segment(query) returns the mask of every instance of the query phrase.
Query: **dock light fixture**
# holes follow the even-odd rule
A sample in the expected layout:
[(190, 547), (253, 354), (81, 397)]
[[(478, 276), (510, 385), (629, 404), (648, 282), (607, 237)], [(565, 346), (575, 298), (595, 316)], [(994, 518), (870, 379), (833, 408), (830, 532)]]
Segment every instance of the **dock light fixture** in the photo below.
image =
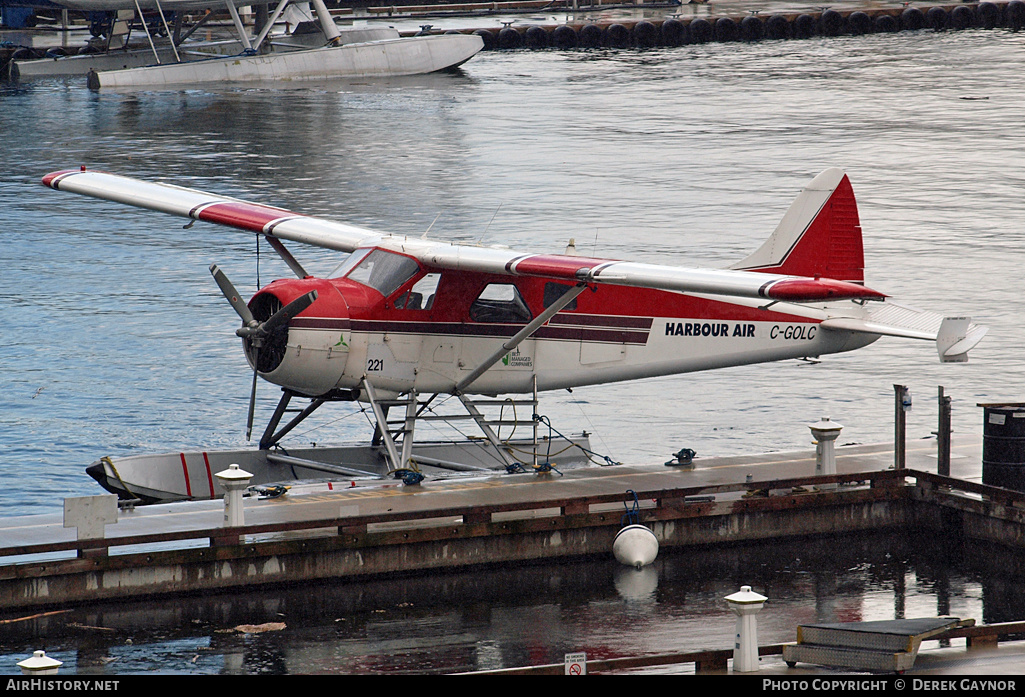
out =
[(240, 527), (244, 525), (243, 492), (248, 486), (253, 475), (243, 470), (236, 464), (231, 464), (228, 469), (215, 474), (221, 485), (225, 490), (224, 527)]
[(741, 590), (725, 598), (732, 612), (737, 616), (736, 637), (733, 659), (733, 673), (756, 672), (759, 668), (757, 625), (756, 615), (762, 608), (768, 598), (752, 591), (751, 586), (742, 586)]
[(21, 670), (23, 675), (30, 675), (34, 676), (47, 675), (56, 675), (63, 662), (59, 660), (46, 656), (45, 651), (40, 650), (36, 650), (31, 658), (26, 659), (16, 664)]

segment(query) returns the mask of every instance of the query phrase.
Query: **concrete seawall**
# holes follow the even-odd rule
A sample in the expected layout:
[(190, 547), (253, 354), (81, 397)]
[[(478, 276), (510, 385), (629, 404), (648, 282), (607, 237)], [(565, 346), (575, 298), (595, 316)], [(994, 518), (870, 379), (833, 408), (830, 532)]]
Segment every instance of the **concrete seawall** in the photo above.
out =
[(575, 23), (467, 30), (460, 33), (474, 33), (484, 38), (485, 50), (605, 48), (647, 48), (716, 42), (804, 39), (819, 36), (858, 35), (922, 30), (943, 31), (1007, 28), (1017, 30), (1025, 26), (1025, 2), (1021, 0), (883, 9), (837, 10), (827, 9), (818, 12), (775, 14), (764, 17), (757, 15), (683, 18), (595, 23)]

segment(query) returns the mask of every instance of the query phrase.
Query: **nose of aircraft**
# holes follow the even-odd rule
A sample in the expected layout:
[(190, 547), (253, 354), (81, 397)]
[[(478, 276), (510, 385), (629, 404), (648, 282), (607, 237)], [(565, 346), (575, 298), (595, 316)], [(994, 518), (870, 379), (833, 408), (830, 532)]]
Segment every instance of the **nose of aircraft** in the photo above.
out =
[(348, 355), (349, 311), (344, 298), (327, 280), (312, 278), (277, 280), (261, 290), (250, 300), (248, 307), (259, 330), (248, 333), (245, 326), (237, 332), (243, 339), (245, 352), (250, 365), (266, 380), (297, 392), (313, 396), (323, 394), (333, 389), (341, 378)]

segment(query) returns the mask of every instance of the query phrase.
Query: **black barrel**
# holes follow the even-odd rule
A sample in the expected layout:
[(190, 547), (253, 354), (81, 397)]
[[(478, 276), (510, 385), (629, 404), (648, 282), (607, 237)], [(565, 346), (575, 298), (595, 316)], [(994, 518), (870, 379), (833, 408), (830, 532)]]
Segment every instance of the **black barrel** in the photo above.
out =
[(983, 484), (1021, 491), (1025, 491), (1025, 404), (980, 404), (984, 409), (984, 421), (982, 462), (983, 466), (982, 475)]

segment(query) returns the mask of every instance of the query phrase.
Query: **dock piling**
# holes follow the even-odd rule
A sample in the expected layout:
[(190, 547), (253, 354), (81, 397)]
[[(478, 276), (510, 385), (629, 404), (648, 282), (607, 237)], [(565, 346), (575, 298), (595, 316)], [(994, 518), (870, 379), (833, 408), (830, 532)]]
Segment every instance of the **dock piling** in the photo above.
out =
[(912, 403), (910, 390), (907, 386), (894, 384), (895, 396), (895, 431), (894, 454), (894, 468), (898, 470), (906, 469), (906, 412), (911, 410)]
[(943, 386), (938, 386), (938, 418), (937, 441), (937, 450), (938, 474), (942, 476), (950, 476), (951, 417), (951, 397), (945, 396)]

